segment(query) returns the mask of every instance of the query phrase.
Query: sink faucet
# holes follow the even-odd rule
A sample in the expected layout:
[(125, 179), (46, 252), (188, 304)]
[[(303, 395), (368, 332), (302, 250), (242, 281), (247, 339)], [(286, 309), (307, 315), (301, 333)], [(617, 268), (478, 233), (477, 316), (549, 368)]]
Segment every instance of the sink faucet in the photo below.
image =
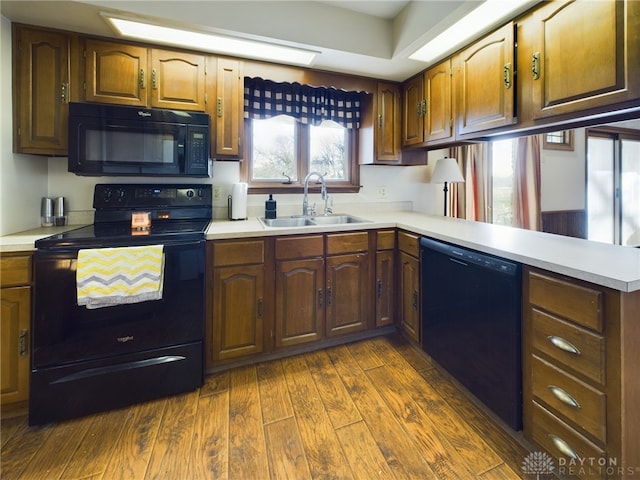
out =
[(303, 216), (309, 215), (308, 198), (308, 187), (309, 181), (312, 176), (317, 176), (321, 183), (321, 194), (322, 198), (325, 202), (324, 214), (326, 215), (329, 211), (327, 203), (328, 199), (328, 196), (326, 188), (326, 184), (323, 176), (317, 172), (311, 172), (306, 175), (304, 182), (304, 194), (302, 212)]

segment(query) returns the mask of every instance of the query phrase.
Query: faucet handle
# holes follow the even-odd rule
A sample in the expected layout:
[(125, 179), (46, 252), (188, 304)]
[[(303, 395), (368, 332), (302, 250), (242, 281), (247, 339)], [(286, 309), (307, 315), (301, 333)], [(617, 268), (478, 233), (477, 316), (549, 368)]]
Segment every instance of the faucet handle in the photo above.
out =
[(316, 205), (314, 201), (313, 205), (308, 208), (308, 214), (309, 216), (313, 216), (316, 215)]

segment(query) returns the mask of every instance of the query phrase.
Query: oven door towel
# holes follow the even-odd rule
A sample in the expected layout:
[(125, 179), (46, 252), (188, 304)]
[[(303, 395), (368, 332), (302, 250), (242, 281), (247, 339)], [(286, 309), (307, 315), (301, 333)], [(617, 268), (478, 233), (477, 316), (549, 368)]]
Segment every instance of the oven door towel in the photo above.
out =
[(91, 249), (81, 249), (78, 253), (76, 277), (77, 293), (77, 302), (79, 306), (85, 306), (90, 309), (162, 299), (164, 267), (164, 260), (163, 245), (147, 245), (143, 246)]

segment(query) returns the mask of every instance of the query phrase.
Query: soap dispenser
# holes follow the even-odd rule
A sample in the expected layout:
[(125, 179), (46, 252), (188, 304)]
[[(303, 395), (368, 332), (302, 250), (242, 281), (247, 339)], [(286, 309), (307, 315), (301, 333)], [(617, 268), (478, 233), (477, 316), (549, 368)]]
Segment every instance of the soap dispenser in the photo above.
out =
[(272, 194), (269, 194), (269, 198), (265, 203), (265, 218), (268, 219), (275, 219), (277, 216), (277, 211), (276, 202), (273, 198)]

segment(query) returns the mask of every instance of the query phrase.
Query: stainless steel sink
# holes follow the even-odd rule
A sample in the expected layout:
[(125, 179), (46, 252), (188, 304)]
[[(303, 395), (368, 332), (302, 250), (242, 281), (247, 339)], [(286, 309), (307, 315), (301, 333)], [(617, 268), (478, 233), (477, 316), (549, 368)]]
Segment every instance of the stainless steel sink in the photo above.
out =
[(358, 223), (366, 223), (368, 220), (344, 214), (336, 214), (334, 215), (325, 215), (305, 217), (301, 216), (281, 217), (274, 219), (267, 219), (263, 217), (258, 217), (258, 220), (266, 227), (286, 228), (297, 227), (324, 225), (349, 224)]
[(283, 217), (272, 219), (267, 219), (263, 217), (258, 217), (259, 221), (266, 227), (278, 227), (282, 228), (291, 227), (298, 227), (310, 225), (313, 225), (308, 217)]
[(310, 217), (310, 221), (317, 225), (325, 225), (344, 224), (361, 223), (365, 223), (369, 221), (360, 218), (349, 215), (343, 214), (336, 214), (334, 215), (318, 216)]

